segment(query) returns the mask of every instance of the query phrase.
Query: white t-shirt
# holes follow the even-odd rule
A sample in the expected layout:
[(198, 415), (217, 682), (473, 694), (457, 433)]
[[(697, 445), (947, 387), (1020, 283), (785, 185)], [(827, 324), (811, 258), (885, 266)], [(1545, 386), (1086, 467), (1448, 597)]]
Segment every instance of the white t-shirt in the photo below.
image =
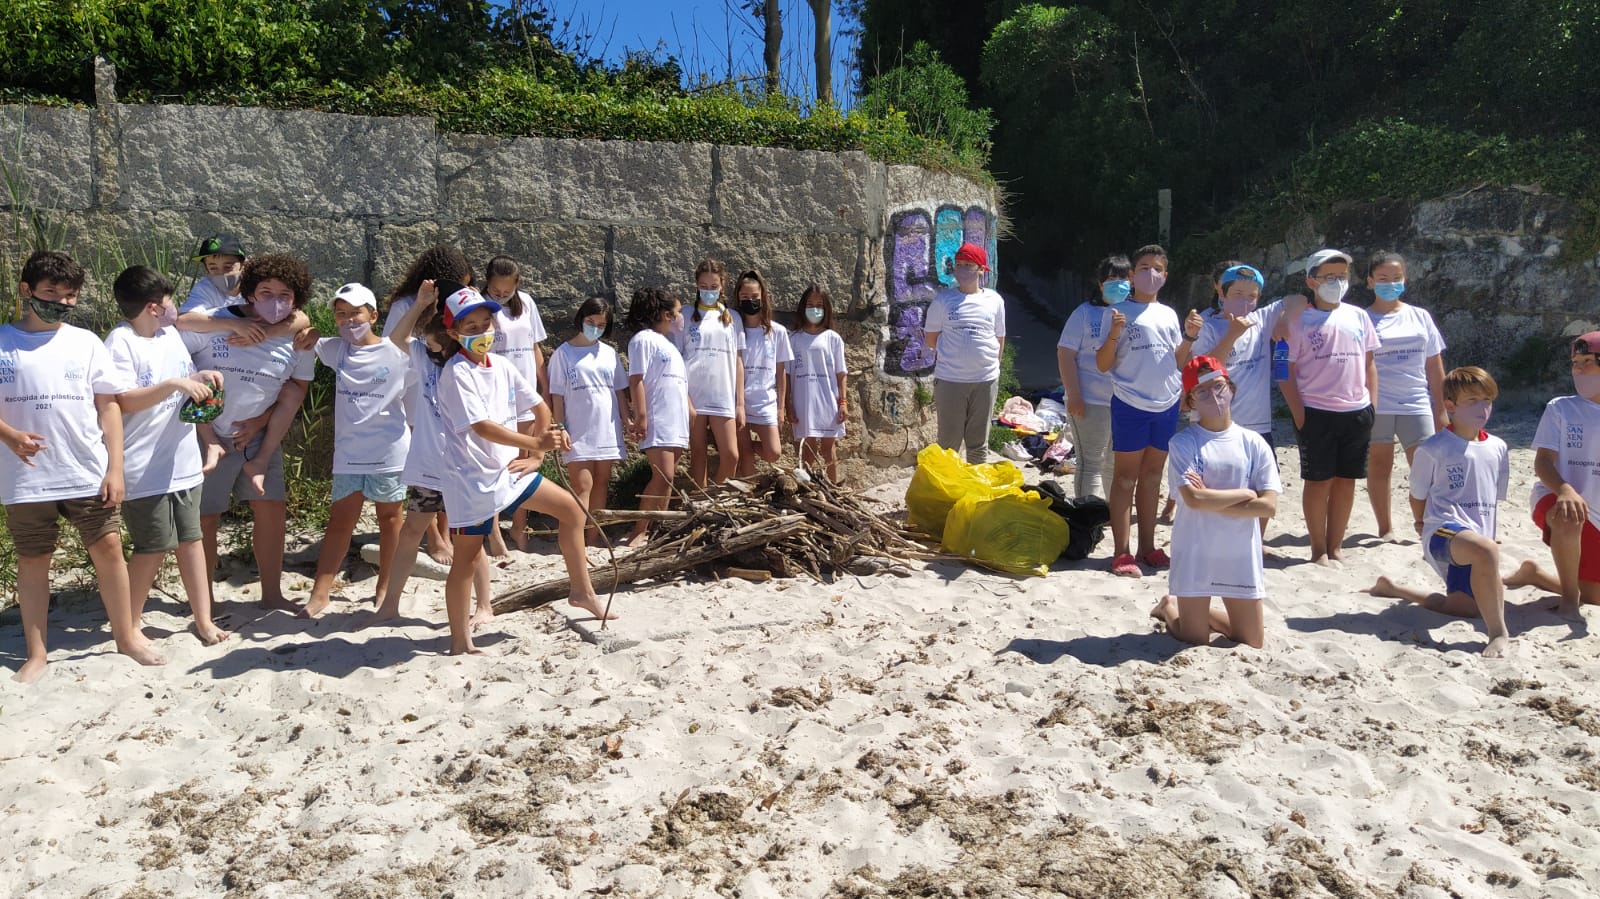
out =
[(615, 461), (625, 458), (626, 448), (623, 437), (621, 407), (617, 392), (628, 389), (628, 375), (621, 358), (612, 347), (602, 342), (579, 348), (570, 341), (557, 348), (550, 358), (548, 367), (549, 393), (563, 398), (565, 422), (573, 448), (564, 455), (568, 461)]
[(1426, 559), (1448, 564), (1451, 560), (1429, 558), (1430, 536), (1442, 523), (1453, 522), (1465, 525), (1475, 532), (1494, 540), (1497, 534), (1497, 503), (1506, 499), (1510, 474), (1509, 452), (1503, 440), (1483, 432), (1478, 440), (1468, 442), (1447, 428), (1431, 436), (1418, 445), (1411, 466), (1411, 498), (1424, 501), (1422, 550)]
[(438, 388), (439, 403), (447, 428), (443, 493), (449, 527), (471, 527), (491, 518), (515, 500), (534, 475), (533, 471), (514, 478), (507, 466), (519, 456), (518, 448), (489, 441), (474, 432), (471, 425), (488, 420), (515, 431), (524, 413), (543, 402), (536, 389), (507, 359), (490, 354), (487, 365), (478, 365), (459, 353), (445, 366)]
[(1343, 412), (1361, 410), (1372, 403), (1366, 385), (1366, 354), (1378, 350), (1379, 341), (1371, 320), (1362, 309), (1347, 304), (1341, 304), (1326, 312), (1309, 305), (1290, 326), (1288, 341), (1290, 357), (1295, 366), (1297, 388), (1304, 406), (1326, 411)]
[(208, 311), (244, 302), (239, 295), (227, 295), (212, 284), (205, 276), (201, 276), (194, 283), (180, 308), (180, 312), (185, 313), (195, 311)]
[(794, 358), (788, 365), (792, 401), (798, 422), (794, 427), (794, 438), (835, 438), (844, 436), (844, 424), (838, 421), (839, 406), (838, 375), (846, 371), (844, 343), (839, 334), (831, 329), (813, 335), (800, 330), (789, 335)]
[(425, 341), (414, 339), (408, 344), (408, 359), (411, 372), (407, 393), (408, 421), (411, 429), (408, 449), (401, 479), (408, 486), (426, 488), (442, 492), (445, 449), (448, 433), (439, 402), (438, 387), (444, 369), (429, 357)]
[(1373, 352), (1377, 370), (1378, 394), (1375, 411), (1379, 414), (1432, 416), (1432, 403), (1426, 378), (1427, 359), (1442, 353), (1445, 343), (1431, 315), (1424, 309), (1404, 303), (1393, 312), (1385, 315), (1366, 310), (1381, 343)]
[[(1281, 300), (1252, 311), (1247, 317), (1256, 324), (1235, 341), (1227, 359), (1221, 360), (1237, 390), (1232, 403), (1232, 416), (1235, 422), (1248, 429), (1264, 434), (1270, 434), (1272, 429), (1272, 344), (1271, 335), (1282, 313)], [(1223, 315), (1206, 316), (1199, 336), (1193, 344), (1193, 355), (1209, 355), (1227, 333), (1228, 321)]]
[[(224, 376), (224, 409), (212, 425), (218, 437), (232, 436), (236, 423), (258, 416), (273, 405), (286, 382), (291, 379), (311, 381), (315, 370), (315, 355), (310, 351), (296, 351), (290, 336), (272, 337), (250, 347), (230, 346), (227, 332), (208, 333), (180, 332), (198, 370), (216, 370)], [(213, 311), (212, 317), (244, 318), (228, 308)]]
[(404, 469), (410, 437), (405, 410), (405, 396), (411, 376), (410, 356), (387, 338), (368, 346), (353, 346), (341, 337), (319, 339), (315, 349), (316, 356), (335, 373), (335, 437), (333, 474), (379, 474), (400, 472)]
[(702, 311), (700, 322), (693, 321), (693, 311), (685, 308), (674, 336), (685, 365), (689, 394), (697, 415), (734, 418), (736, 407), (736, 374), (740, 364), (739, 355), (745, 348), (745, 331), (741, 315), (729, 309), (732, 320), (727, 326), (722, 323), (719, 311)]
[(26, 332), (13, 325), (0, 326), (0, 419), (15, 430), (42, 435), (44, 448), (26, 464), (7, 448), (0, 447), (0, 503), (12, 504), (96, 497), (107, 470), (108, 457), (95, 403), (96, 394), (111, 395), (122, 392), (105, 346), (94, 333), (65, 323), (54, 331)]
[(382, 328), (381, 335), (386, 338), (390, 337), (402, 319), (415, 303), (415, 295), (407, 295), (395, 298), (386, 314)]
[(793, 358), (789, 332), (783, 325), (772, 322), (770, 333), (762, 327), (746, 327), (743, 358), (745, 374), (745, 402), (747, 423), (755, 425), (778, 425), (781, 412), (777, 405), (777, 365), (790, 363)]
[[(1180, 398), (1182, 380), (1175, 353), (1182, 336), (1178, 317), (1174, 310), (1158, 301), (1143, 303), (1128, 301), (1113, 307), (1125, 315), (1125, 326), (1116, 348), (1115, 362), (1111, 372), (1114, 397), (1126, 404), (1148, 412), (1162, 412), (1171, 408)], [(1106, 333), (1110, 328), (1108, 315)]]
[(628, 353), (631, 376), (641, 376), (647, 404), (648, 424), (645, 440), (638, 445), (641, 450), (658, 447), (687, 449), (689, 442), (689, 399), (685, 364), (674, 342), (656, 331), (640, 331), (630, 340)]
[(1076, 354), (1076, 368), (1083, 400), (1087, 405), (1108, 406), (1113, 395), (1112, 374), (1100, 371), (1096, 362), (1096, 352), (1103, 343), (1110, 323), (1111, 308), (1084, 301), (1072, 311), (1064, 325), (1058, 343), (1059, 348), (1073, 350)]
[[(184, 491), (203, 483), (202, 461), (194, 426), (179, 419), (178, 410), (187, 397), (180, 391), (174, 391), (158, 403), (140, 412), (123, 414), (125, 498), (130, 500)], [(190, 377), (196, 371), (182, 338), (175, 328), (163, 327), (151, 338), (140, 337), (126, 321), (115, 326), (105, 340), (113, 371), (124, 392), (156, 385), (169, 379)]]
[(999, 341), (1006, 336), (1004, 300), (993, 289), (983, 288), (972, 294), (964, 294), (959, 289), (948, 288), (935, 295), (929, 304), (924, 325), (925, 334), (939, 334), (936, 349), (935, 379), (958, 383), (985, 383), (999, 379), (1001, 354)]
[(530, 384), (538, 385), (538, 368), (535, 356), (535, 347), (547, 339), (547, 333), (536, 304), (526, 293), (518, 291), (524, 305), (523, 316), (513, 319), (509, 310), (503, 307), (495, 315), (496, 338), (491, 351), (510, 359)]
[[(1534, 450), (1548, 449), (1558, 453), (1558, 472), (1582, 497), (1589, 506), (1588, 519), (1600, 529), (1600, 405), (1575, 395), (1554, 398), (1547, 405), (1537, 427), (1532, 446)], [(1536, 477), (1533, 483), (1530, 508), (1552, 492)]]
[(1265, 597), (1261, 535), (1257, 519), (1195, 510), (1181, 499), (1186, 472), (1196, 470), (1207, 488), (1282, 492), (1273, 453), (1259, 434), (1235, 424), (1220, 432), (1211, 431), (1197, 424), (1176, 433), (1169, 446), (1168, 494), (1178, 499), (1172, 535), (1169, 591), (1173, 596), (1255, 599)]

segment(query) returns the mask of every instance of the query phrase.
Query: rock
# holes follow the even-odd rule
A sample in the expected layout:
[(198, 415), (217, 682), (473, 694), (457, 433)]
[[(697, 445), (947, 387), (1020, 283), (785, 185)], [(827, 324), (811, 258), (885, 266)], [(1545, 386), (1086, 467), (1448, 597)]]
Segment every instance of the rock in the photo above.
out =
[(620, 866), (613, 874), (613, 884), (618, 893), (625, 896), (650, 896), (658, 894), (663, 876), (662, 872), (654, 866), (638, 864)]
[[(24, 191), (22, 199), (36, 208), (47, 210), (86, 210), (94, 206), (94, 198), (91, 127), (91, 110), (6, 105), (0, 107), (0, 162)], [(14, 199), (9, 191), (0, 191), (0, 208), (9, 208)]]

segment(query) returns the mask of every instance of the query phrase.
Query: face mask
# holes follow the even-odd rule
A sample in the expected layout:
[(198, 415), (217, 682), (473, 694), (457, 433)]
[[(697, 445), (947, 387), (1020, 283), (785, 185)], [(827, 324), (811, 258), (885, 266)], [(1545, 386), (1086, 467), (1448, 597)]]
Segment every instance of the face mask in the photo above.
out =
[(1330, 305), (1336, 305), (1340, 304), (1348, 289), (1349, 281), (1341, 278), (1322, 282), (1317, 289), (1318, 298)]
[(474, 355), (486, 355), (493, 347), (496, 335), (492, 329), (480, 334), (460, 337), (459, 342), (466, 351)]
[(1225, 388), (1196, 393), (1194, 397), (1194, 407), (1200, 416), (1210, 418), (1221, 418), (1227, 416), (1231, 408), (1232, 390)]
[(1133, 282), (1140, 292), (1146, 294), (1156, 294), (1167, 281), (1167, 274), (1151, 269), (1141, 269), (1133, 275)]
[(175, 304), (169, 302), (162, 307), (162, 311), (158, 317), (158, 325), (165, 327), (171, 327), (176, 325), (179, 317), (179, 312)]
[(760, 300), (746, 299), (739, 301), (739, 308), (742, 315), (749, 317), (759, 316), (762, 308)]
[(240, 273), (230, 273), (226, 274), (215, 274), (207, 275), (207, 280), (216, 290), (225, 295), (232, 295), (237, 291), (240, 281)]
[(807, 307), (804, 311), (804, 316), (807, 322), (813, 324), (820, 324), (823, 319), (825, 310), (820, 307)]
[(1451, 416), (1453, 422), (1458, 426), (1474, 433), (1478, 432), (1484, 429), (1492, 413), (1492, 402), (1487, 400), (1480, 400), (1475, 402), (1457, 405)]
[(269, 324), (276, 324), (287, 318), (293, 309), (292, 300), (277, 298), (262, 300), (257, 300), (252, 303), (255, 312), (263, 321)]
[(586, 323), (582, 325), (582, 333), (586, 340), (593, 342), (598, 342), (601, 338), (604, 332), (603, 327)]
[(1572, 373), (1575, 390), (1578, 395), (1586, 399), (1600, 395), (1600, 372)]
[(702, 307), (708, 309), (713, 308), (721, 301), (721, 293), (717, 290), (698, 290), (699, 303)]
[(1111, 280), (1103, 283), (1101, 288), (1102, 296), (1108, 304), (1115, 305), (1125, 301), (1131, 293), (1132, 287), (1128, 280)]
[(1247, 297), (1233, 297), (1223, 299), (1221, 305), (1224, 312), (1236, 318), (1242, 318), (1248, 315), (1254, 310), (1256, 302), (1253, 298)]
[(64, 321), (72, 314), (74, 307), (61, 303), (42, 300), (36, 297), (30, 297), (28, 301), (29, 307), (35, 315), (47, 324), (54, 325), (59, 324)]
[(1406, 284), (1403, 280), (1398, 282), (1379, 282), (1375, 284), (1374, 291), (1378, 298), (1386, 302), (1398, 301), (1405, 291)]
[(367, 322), (352, 321), (338, 325), (338, 330), (341, 337), (351, 344), (356, 344), (364, 342), (370, 334), (372, 329), (371, 323)]
[(959, 267), (955, 269), (955, 277), (958, 284), (965, 286), (971, 286), (978, 282), (981, 272), (975, 269), (968, 269)]

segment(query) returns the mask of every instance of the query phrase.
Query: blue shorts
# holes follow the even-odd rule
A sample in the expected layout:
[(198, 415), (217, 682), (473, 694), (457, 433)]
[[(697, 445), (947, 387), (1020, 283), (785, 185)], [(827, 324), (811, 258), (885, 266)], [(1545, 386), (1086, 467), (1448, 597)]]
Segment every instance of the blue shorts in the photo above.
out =
[(1455, 564), (1452, 560), (1449, 546), (1450, 540), (1463, 531), (1472, 530), (1467, 526), (1451, 520), (1441, 524), (1428, 538), (1427, 551), (1428, 560), (1444, 579), (1447, 593), (1459, 592), (1474, 598), (1471, 582), (1472, 566)]
[[(519, 496), (498, 513), (502, 515), (513, 512), (527, 502), (535, 493), (543, 482), (542, 474), (535, 473), (529, 484)], [(495, 525), (495, 515), (487, 519), (474, 525), (450, 528), (450, 535), (475, 536), (487, 537)]]
[(332, 480), (332, 500), (336, 502), (352, 494), (359, 492), (367, 499), (377, 503), (396, 503), (404, 501), (406, 497), (406, 487), (401, 481), (401, 472), (368, 474), (334, 474)]
[(1112, 445), (1113, 452), (1137, 452), (1150, 448), (1166, 452), (1172, 437), (1177, 429), (1179, 404), (1175, 403), (1165, 411), (1149, 412), (1130, 405), (1114, 396), (1110, 401)]

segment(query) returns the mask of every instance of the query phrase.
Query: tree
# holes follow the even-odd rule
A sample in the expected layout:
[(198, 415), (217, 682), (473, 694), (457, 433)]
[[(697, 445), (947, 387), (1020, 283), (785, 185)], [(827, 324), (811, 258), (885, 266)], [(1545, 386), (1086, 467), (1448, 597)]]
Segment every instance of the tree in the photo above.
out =
[(766, 73), (766, 89), (769, 94), (778, 94), (781, 90), (780, 69), (781, 61), (782, 27), (780, 5), (780, 0), (763, 0), (764, 9), (761, 13), (764, 23), (764, 52), (763, 56)]
[(807, 0), (814, 20), (814, 58), (816, 73), (816, 97), (819, 105), (829, 105), (833, 104), (832, 69), (831, 0)]

